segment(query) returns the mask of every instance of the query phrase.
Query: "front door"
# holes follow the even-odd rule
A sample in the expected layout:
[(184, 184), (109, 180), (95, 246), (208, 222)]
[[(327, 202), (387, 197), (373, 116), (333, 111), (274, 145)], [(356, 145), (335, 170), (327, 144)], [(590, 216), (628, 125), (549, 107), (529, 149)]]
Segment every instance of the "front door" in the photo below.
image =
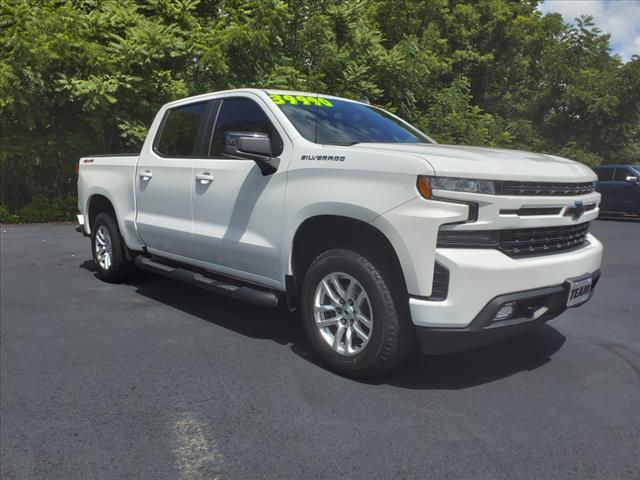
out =
[(637, 174), (631, 168), (625, 167), (616, 167), (614, 177), (611, 183), (613, 202), (613, 210), (625, 213), (631, 213), (635, 214), (639, 212), (640, 208), (639, 204), (640, 200), (640, 190), (636, 184), (627, 180), (628, 177), (637, 177)]
[(166, 111), (152, 147), (143, 149), (138, 165), (135, 179), (137, 211), (136, 221), (139, 234), (150, 251), (180, 255), (188, 255), (192, 232), (192, 209), (193, 171), (196, 158), (202, 155), (202, 142), (212, 103), (206, 101), (177, 106)]
[[(274, 286), (283, 282), (280, 276), (279, 241), (281, 233), (283, 204), (286, 182), (286, 161), (292, 148), (289, 142), (283, 144), (284, 133), (259, 97), (248, 95), (242, 96), (224, 97), (217, 113), (208, 159), (195, 159), (194, 172), (193, 217), (194, 256), (211, 265), (218, 271), (247, 280)], [(269, 134), (272, 144), (272, 156), (281, 158), (279, 169), (274, 174), (263, 176), (255, 161), (227, 157), (223, 154), (224, 136), (227, 131), (258, 132)]]

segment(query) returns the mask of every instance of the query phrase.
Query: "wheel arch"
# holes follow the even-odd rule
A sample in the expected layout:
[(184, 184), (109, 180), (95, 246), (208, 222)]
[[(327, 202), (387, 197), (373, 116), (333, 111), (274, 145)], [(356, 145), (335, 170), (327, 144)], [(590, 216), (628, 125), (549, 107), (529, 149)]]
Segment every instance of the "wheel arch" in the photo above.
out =
[(126, 198), (119, 202), (114, 201), (114, 198), (121, 198), (116, 195), (115, 197), (103, 187), (94, 187), (83, 197), (86, 198), (82, 211), (85, 216), (85, 231), (91, 235), (92, 225), (97, 215), (103, 212), (107, 212), (113, 215), (119, 228), (124, 241), (128, 248), (134, 251), (141, 251), (144, 245), (138, 235), (134, 220), (135, 218), (135, 208), (133, 204), (129, 205)]
[(127, 260), (131, 260), (133, 256), (132, 252), (127, 243), (126, 232), (123, 227), (122, 220), (119, 216), (111, 199), (101, 193), (95, 193), (88, 198), (86, 211), (87, 213), (87, 231), (91, 234), (95, 220), (101, 213), (106, 213), (111, 214), (119, 229), (124, 243), (124, 253)]
[[(289, 306), (295, 305), (306, 272), (313, 260), (325, 250), (333, 248), (352, 248), (361, 253), (369, 254), (371, 260), (378, 261), (383, 260), (392, 273), (401, 283), (402, 290), (406, 293), (407, 289), (403, 269), (398, 255), (392, 243), (380, 229), (365, 220), (337, 214), (319, 214), (307, 218), (299, 224), (292, 237), (289, 252), (289, 274), (285, 281)], [(326, 234), (330, 229), (334, 234)]]
[(87, 219), (88, 231), (91, 232), (96, 217), (101, 213), (111, 213), (118, 224), (119, 220), (114, 206), (110, 199), (107, 196), (97, 193), (90, 196), (87, 202)]

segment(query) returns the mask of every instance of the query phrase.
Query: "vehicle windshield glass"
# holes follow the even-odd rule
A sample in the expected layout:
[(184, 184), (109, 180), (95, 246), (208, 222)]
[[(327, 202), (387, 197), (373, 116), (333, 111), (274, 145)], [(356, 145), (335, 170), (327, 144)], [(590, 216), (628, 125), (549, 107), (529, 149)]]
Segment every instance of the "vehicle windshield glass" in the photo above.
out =
[(387, 112), (378, 108), (364, 104), (334, 99), (304, 95), (270, 94), (272, 99), (284, 113), (303, 137), (312, 142), (321, 144), (340, 145), (352, 145), (358, 143), (434, 143), (431, 139), (407, 123), (396, 118)]

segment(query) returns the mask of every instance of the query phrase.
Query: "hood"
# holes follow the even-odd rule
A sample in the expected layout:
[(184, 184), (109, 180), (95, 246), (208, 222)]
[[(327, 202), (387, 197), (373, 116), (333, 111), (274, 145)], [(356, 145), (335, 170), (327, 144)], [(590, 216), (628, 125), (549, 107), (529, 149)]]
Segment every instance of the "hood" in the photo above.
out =
[(366, 150), (385, 151), (409, 154), (413, 156), (419, 156), (428, 162), (438, 176), (459, 177), (504, 180), (564, 182), (581, 182), (596, 181), (596, 175), (589, 167), (574, 161), (551, 155), (504, 149), (434, 144), (388, 144), (364, 143), (354, 145), (350, 148)]

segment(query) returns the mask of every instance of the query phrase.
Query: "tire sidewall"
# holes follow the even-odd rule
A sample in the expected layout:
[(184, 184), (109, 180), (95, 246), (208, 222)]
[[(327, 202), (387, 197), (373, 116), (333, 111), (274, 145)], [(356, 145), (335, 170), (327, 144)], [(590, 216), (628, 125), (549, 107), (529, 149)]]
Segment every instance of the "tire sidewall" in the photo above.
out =
[[(365, 265), (373, 266), (368, 260), (355, 252), (342, 250), (334, 250), (321, 255), (310, 267), (304, 280), (301, 301), (301, 309), (305, 331), (314, 348), (319, 352), (324, 362), (331, 368), (340, 372), (356, 374), (365, 372), (376, 364), (389, 334), (393, 334), (389, 329), (397, 318), (397, 313), (394, 308), (389, 309), (389, 303), (384, 297), (391, 294), (385, 282), (379, 283)], [(348, 274), (355, 278), (365, 289), (371, 303), (373, 322), (371, 336), (368, 343), (362, 351), (352, 356), (341, 355), (333, 350), (322, 337), (316, 325), (314, 314), (314, 295), (319, 282), (327, 275), (336, 272), (340, 272)]]

